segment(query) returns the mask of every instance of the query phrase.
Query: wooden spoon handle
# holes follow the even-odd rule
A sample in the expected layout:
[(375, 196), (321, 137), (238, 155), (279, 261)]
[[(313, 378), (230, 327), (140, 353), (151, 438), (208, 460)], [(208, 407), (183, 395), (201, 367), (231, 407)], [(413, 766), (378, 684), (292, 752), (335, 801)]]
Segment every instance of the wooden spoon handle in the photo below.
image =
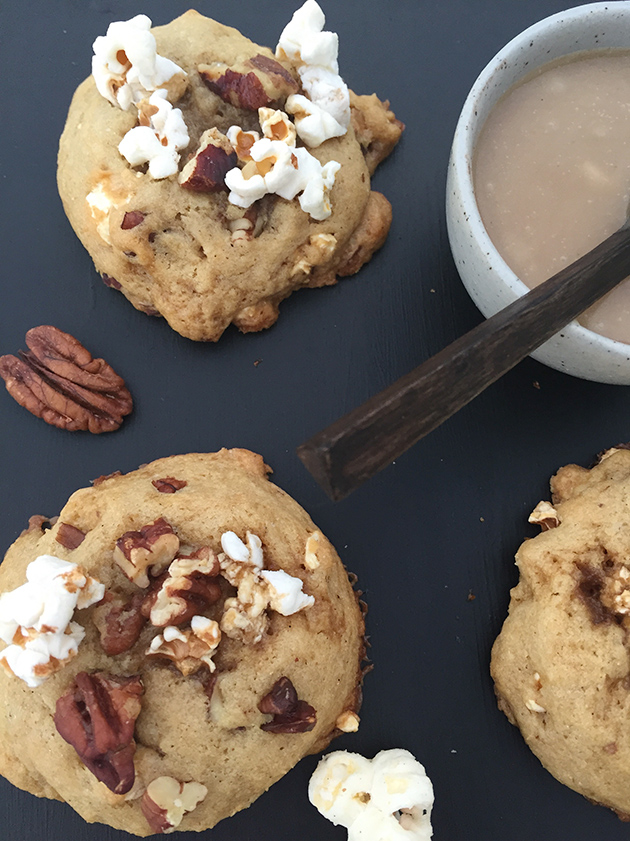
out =
[(626, 224), (593, 250), (464, 335), (406, 375), (298, 447), (297, 454), (333, 501), (343, 498), (447, 419), (630, 274), (630, 226)]

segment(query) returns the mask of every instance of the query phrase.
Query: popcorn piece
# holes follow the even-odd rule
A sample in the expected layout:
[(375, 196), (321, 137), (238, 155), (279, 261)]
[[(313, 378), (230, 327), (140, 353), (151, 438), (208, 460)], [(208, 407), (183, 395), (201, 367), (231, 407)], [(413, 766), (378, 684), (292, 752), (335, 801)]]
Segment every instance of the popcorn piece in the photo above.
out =
[(78, 624), (71, 621), (75, 609), (85, 608), (101, 600), (105, 590), (104, 585), (87, 575), (76, 564), (67, 562), (50, 555), (43, 555), (28, 565), (26, 573), (27, 582), (14, 590), (0, 595), (0, 639), (8, 645), (0, 655), (0, 662), (6, 670), (25, 681), (29, 687), (35, 688), (76, 654), (86, 631)]
[(313, 596), (302, 593), (303, 582), (299, 578), (291, 576), (282, 570), (272, 571), (263, 570), (260, 574), (269, 585), (269, 606), (281, 615), (288, 616), (314, 604), (315, 600)]
[(258, 132), (252, 131), (245, 132), (239, 126), (231, 126), (228, 130), (226, 135), (233, 147), (239, 160), (246, 162), (252, 160), (250, 152), (251, 148), (255, 142), (259, 140), (260, 136)]
[(282, 31), (276, 50), (276, 58), (288, 58), (294, 61), (299, 61), (312, 65), (320, 65), (328, 68), (334, 73), (338, 72), (337, 56), (338, 52), (338, 37), (336, 33), (322, 30), (325, 24), (325, 16), (319, 4), (313, 0), (306, 0), (303, 6), (294, 13), (291, 20)]
[(332, 160), (323, 165), (303, 147), (293, 147), (284, 142), (264, 137), (253, 144), (250, 150), (251, 161), (242, 169), (235, 168), (226, 173), (225, 182), (230, 190), (229, 201), (237, 206), (246, 208), (267, 193), (274, 193), (288, 200), (292, 200), (300, 193), (300, 206), (315, 219), (320, 221), (329, 217), (332, 209), (328, 198), (340, 164)]
[(150, 33), (151, 21), (146, 15), (138, 15), (129, 20), (110, 23), (106, 36), (100, 36), (94, 41), (93, 48), (92, 71), (98, 91), (109, 101), (123, 110), (128, 110), (155, 90), (165, 88), (175, 102), (183, 93), (187, 85), (186, 74), (178, 65), (166, 58), (157, 55), (155, 37)]
[(311, 101), (335, 119), (345, 132), (349, 126), (351, 114), (350, 109), (349, 91), (341, 76), (325, 68), (317, 66), (307, 66), (299, 69), (302, 85)]
[(427, 841), (432, 837), (430, 814), (434, 799), (432, 785), (422, 765), (406, 750), (394, 749), (380, 752), (371, 761), (357, 754), (339, 751), (327, 755), (320, 761), (309, 783), (309, 799), (318, 810), (335, 825), (342, 825), (348, 828), (348, 841), (364, 841), (369, 838), (375, 841), (403, 841), (410, 838)]
[(333, 116), (303, 95), (293, 95), (287, 99), (286, 110), (295, 117), (295, 127), (298, 135), (309, 147), (316, 148), (330, 138), (344, 135), (348, 129), (341, 126)]
[(111, 190), (109, 179), (103, 179), (97, 183), (93, 190), (86, 197), (86, 201), (90, 209), (91, 216), (96, 222), (96, 228), (99, 235), (107, 244), (111, 244), (111, 240), (109, 232), (109, 219), (111, 211), (125, 204), (130, 198), (129, 194), (117, 194)]
[(222, 534), (221, 544), (225, 554), (219, 556), (222, 573), (228, 582), (237, 588), (237, 597), (225, 600), (220, 629), (229, 637), (252, 645), (262, 640), (268, 625), (266, 610), (270, 608), (286, 616), (293, 614), (314, 604), (314, 597), (302, 593), (302, 580), (289, 575), (283, 571), (263, 571), (262, 541), (254, 534), (247, 532), (247, 545), (232, 531)]
[(189, 144), (189, 134), (180, 109), (175, 109), (166, 98), (167, 94), (165, 90), (156, 90), (150, 97), (139, 104), (140, 119), (141, 125), (132, 128), (123, 138), (118, 147), (120, 154), (133, 166), (138, 166), (148, 162), (150, 175), (156, 179), (162, 179), (178, 173), (179, 151)]
[(286, 113), (280, 110), (274, 110), (270, 108), (259, 108), (259, 120), (263, 134), (267, 139), (285, 142), (288, 146), (295, 146), (296, 142), (296, 127), (289, 119)]

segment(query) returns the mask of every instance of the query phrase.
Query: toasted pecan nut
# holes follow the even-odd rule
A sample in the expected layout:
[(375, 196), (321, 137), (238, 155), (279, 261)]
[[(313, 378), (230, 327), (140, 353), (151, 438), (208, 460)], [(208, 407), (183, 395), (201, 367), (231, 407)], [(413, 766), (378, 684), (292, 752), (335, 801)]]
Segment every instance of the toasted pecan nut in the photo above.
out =
[(315, 727), (316, 721), (316, 712), (314, 708), (305, 701), (299, 700), (294, 710), (284, 714), (276, 714), (271, 721), (261, 725), (261, 729), (267, 732), (278, 734), (291, 734), (307, 732), (311, 731)]
[(11, 396), (21, 405), (50, 424), (66, 430), (88, 430), (93, 433), (112, 431), (120, 426), (123, 418), (132, 411), (133, 401), (123, 381), (103, 359), (95, 359), (73, 336), (47, 324), (27, 331), (26, 340), (29, 351), (19, 353), (19, 357), (8, 355), (0, 357), (0, 373)]
[(58, 732), (75, 750), (88, 769), (115, 794), (124, 794), (132, 788), (135, 777), (133, 757), (135, 752), (134, 732), (135, 722), (141, 708), (142, 682), (138, 676), (119, 677), (100, 672), (89, 674), (81, 671), (76, 677), (73, 686), (57, 701), (54, 722)]
[(179, 539), (169, 524), (163, 518), (159, 518), (151, 524), (145, 525), (138, 531), (130, 531), (125, 533), (117, 540), (114, 552), (114, 559), (128, 578), (142, 588), (149, 587), (148, 569), (156, 574), (162, 571), (175, 557), (179, 549)]
[(288, 677), (283, 676), (276, 681), (268, 694), (263, 697), (259, 703), (258, 708), (262, 713), (274, 715), (272, 720), (261, 725), (261, 729), (267, 732), (285, 734), (307, 732), (313, 729), (316, 723), (316, 712), (314, 708), (304, 701), (298, 699), (297, 691)]
[(297, 692), (289, 678), (282, 676), (276, 682), (269, 693), (262, 698), (257, 707), (262, 713), (275, 715), (288, 713), (294, 711), (297, 706), (298, 700)]
[(144, 220), (145, 216), (141, 211), (127, 211), (124, 215), (121, 225), (121, 229), (128, 230), (135, 228)]
[(83, 541), (85, 537), (85, 532), (78, 528), (67, 523), (60, 523), (57, 532), (55, 536), (55, 540), (67, 549), (72, 550), (76, 549)]
[[(170, 566), (167, 575), (151, 601), (150, 618), (153, 625), (157, 627), (165, 627), (169, 625), (181, 625), (191, 620), (194, 615), (201, 614), (211, 605), (218, 601), (222, 594), (221, 587), (216, 579), (221, 569), (217, 556), (207, 547), (202, 547), (189, 556), (179, 556)], [(146, 605), (151, 596), (144, 600)]]
[(141, 802), (141, 809), (152, 831), (157, 834), (169, 833), (179, 825), (184, 815), (193, 810), (207, 796), (207, 789), (204, 785), (194, 782), (183, 783), (171, 777), (163, 776), (155, 779), (149, 784)]
[(299, 89), (298, 84), (288, 71), (277, 61), (260, 54), (240, 64), (230, 67), (221, 62), (215, 62), (210, 65), (201, 64), (198, 68), (201, 78), (210, 90), (232, 105), (248, 110), (256, 111), (273, 103), (283, 103), (289, 95), (296, 93)]
[(225, 176), (228, 171), (237, 166), (237, 155), (227, 137), (219, 132), (215, 127), (204, 132), (200, 139), (199, 146), (193, 157), (187, 163), (180, 174), (178, 180), (182, 187), (197, 192), (214, 192), (227, 191)]
[(188, 483), (184, 480), (180, 480), (173, 477), (166, 477), (162, 479), (151, 480), (153, 485), (160, 493), (173, 493), (185, 487)]
[(137, 593), (132, 598), (125, 601), (121, 599), (116, 599), (95, 608), (93, 614), (93, 620), (99, 632), (101, 645), (105, 653), (112, 657), (130, 650), (137, 641), (146, 622), (146, 617), (142, 614), (141, 607), (145, 597), (143, 593)]

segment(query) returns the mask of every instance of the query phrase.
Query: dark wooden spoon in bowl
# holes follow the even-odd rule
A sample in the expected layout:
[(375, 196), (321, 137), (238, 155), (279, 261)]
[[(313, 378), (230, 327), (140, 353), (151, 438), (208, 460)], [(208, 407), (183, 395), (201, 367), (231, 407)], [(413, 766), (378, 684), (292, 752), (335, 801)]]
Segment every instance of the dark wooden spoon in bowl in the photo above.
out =
[(379, 393), (299, 446), (296, 453), (333, 501), (342, 499), (451, 416), (609, 291), (630, 274), (630, 219), (621, 228), (584, 256), (491, 317)]

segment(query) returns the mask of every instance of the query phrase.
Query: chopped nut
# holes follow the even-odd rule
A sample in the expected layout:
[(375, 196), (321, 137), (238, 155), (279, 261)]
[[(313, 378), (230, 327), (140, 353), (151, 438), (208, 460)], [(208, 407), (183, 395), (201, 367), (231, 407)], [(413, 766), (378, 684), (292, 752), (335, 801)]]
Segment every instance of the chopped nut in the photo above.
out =
[(138, 531), (128, 531), (117, 540), (114, 552), (114, 559), (128, 578), (140, 587), (144, 588), (149, 586), (148, 569), (155, 575), (162, 571), (175, 557), (179, 549), (179, 539), (171, 527), (163, 518), (159, 518), (151, 524), (144, 526)]
[(537, 505), (528, 518), (528, 522), (540, 525), (542, 531), (550, 530), (560, 525), (560, 520), (556, 510), (549, 502), (541, 501)]
[(221, 62), (215, 62), (210, 65), (200, 64), (198, 70), (203, 81), (211, 91), (236, 107), (254, 111), (277, 102), (284, 101), (290, 94), (298, 92), (298, 85), (291, 75), (278, 61), (259, 55), (232, 68)]
[(224, 612), (221, 618), (221, 630), (230, 638), (238, 640), (246, 644), (257, 644), (264, 638), (268, 625), (268, 619), (264, 609), (260, 610), (258, 605), (251, 605), (242, 604), (236, 597), (225, 600), (224, 607)]
[(257, 707), (262, 713), (274, 715), (287, 713), (295, 710), (298, 702), (297, 692), (289, 678), (282, 676), (275, 683), (269, 693), (262, 698)]
[(96, 607), (93, 614), (93, 620), (99, 632), (101, 645), (105, 653), (111, 656), (115, 656), (131, 649), (138, 639), (146, 621), (141, 611), (142, 604), (144, 597), (143, 593), (138, 593), (128, 600), (116, 599), (103, 604)]
[(315, 727), (316, 721), (316, 712), (314, 708), (304, 701), (299, 700), (296, 705), (295, 709), (287, 713), (274, 715), (272, 720), (261, 725), (261, 729), (267, 732), (278, 734), (291, 734), (307, 732), (311, 731)]
[(170, 832), (179, 826), (185, 814), (194, 810), (199, 803), (203, 801), (207, 794), (207, 788), (202, 784), (195, 782), (181, 782), (171, 777), (163, 776), (155, 779), (148, 785), (141, 802), (141, 809), (152, 831), (157, 834), (161, 834)]
[(198, 149), (179, 175), (179, 182), (182, 187), (198, 192), (219, 192), (227, 189), (224, 178), (227, 172), (237, 165), (237, 156), (229, 140), (214, 127), (204, 132), (201, 136)]
[(123, 220), (121, 224), (121, 229), (125, 230), (129, 230), (134, 228), (138, 226), (144, 220), (145, 216), (141, 211), (130, 211), (125, 213)]
[(118, 470), (106, 475), (102, 475), (93, 480), (92, 479), (92, 484), (95, 488), (107, 480), (113, 478), (123, 475), (121, 471)]
[(165, 477), (167, 478), (152, 480), (153, 485), (160, 493), (173, 493), (187, 486), (187, 482), (185, 480), (181, 480), (171, 477)]
[(533, 712), (540, 713), (546, 713), (546, 709), (542, 706), (532, 699), (525, 700), (525, 705), (527, 709)]
[(305, 551), (305, 557), (304, 564), (307, 569), (314, 570), (320, 566), (320, 563), (317, 557), (317, 550), (319, 543), (320, 533), (316, 531), (309, 535), (306, 542)]
[(272, 720), (261, 725), (262, 730), (275, 733), (291, 733), (308, 732), (314, 728), (316, 721), (316, 713), (313, 707), (298, 698), (297, 692), (289, 678), (283, 676), (276, 681), (269, 693), (262, 698), (258, 706), (260, 711), (273, 716)]
[(183, 631), (174, 626), (167, 626), (162, 633), (155, 637), (146, 653), (147, 656), (158, 657), (163, 657), (172, 661), (185, 676), (195, 673), (205, 664), (212, 673), (216, 667), (212, 659), (221, 639), (221, 633), (218, 623), (203, 616), (194, 616), (191, 621), (191, 629)]
[(358, 732), (360, 720), (358, 715), (352, 710), (346, 710), (336, 719), (336, 728), (345, 733)]
[(8, 355), (0, 357), (0, 376), (5, 380), (6, 388), (14, 399), (33, 414), (50, 424), (66, 430), (88, 430), (93, 433), (113, 431), (121, 425), (123, 417), (131, 412), (133, 405), (132, 398), (123, 381), (103, 359), (95, 359), (73, 336), (47, 324), (27, 331), (26, 340), (29, 352), (19, 352), (19, 357)]
[(76, 549), (83, 541), (85, 537), (85, 532), (78, 528), (67, 523), (60, 523), (57, 532), (55, 536), (55, 540), (67, 549), (72, 550)]
[(219, 561), (208, 547), (202, 547), (190, 556), (181, 556), (172, 562), (168, 570), (168, 574), (156, 594), (150, 609), (150, 617), (152, 624), (158, 627), (164, 627), (168, 625), (179, 625), (189, 621), (193, 616), (202, 612), (221, 598), (221, 587), (215, 579), (220, 571)]
[(100, 276), (104, 284), (109, 287), (118, 290), (122, 290), (122, 285), (114, 278), (107, 274), (104, 273)]
[(135, 776), (134, 762), (135, 744), (133, 737), (136, 719), (141, 709), (142, 682), (138, 676), (124, 678), (100, 672), (92, 674), (81, 672), (76, 676), (73, 686), (57, 701), (54, 722), (61, 737), (73, 746), (82, 761), (91, 772), (112, 791), (117, 794), (124, 794), (133, 788)]

